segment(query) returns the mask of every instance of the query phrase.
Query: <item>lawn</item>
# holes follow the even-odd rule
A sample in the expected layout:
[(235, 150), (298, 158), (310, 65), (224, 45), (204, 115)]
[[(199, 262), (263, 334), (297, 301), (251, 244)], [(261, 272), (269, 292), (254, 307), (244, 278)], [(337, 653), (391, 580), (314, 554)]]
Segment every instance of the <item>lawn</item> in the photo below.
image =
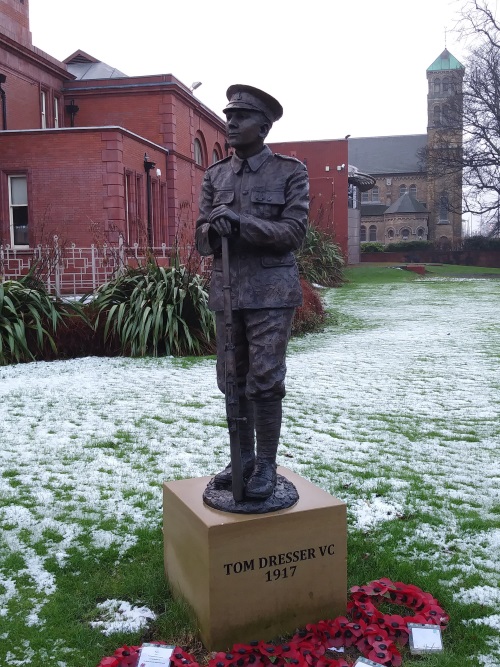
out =
[[(292, 340), (288, 362), (288, 379), (279, 462), (348, 503), (348, 585), (361, 584), (380, 576), (415, 584), (437, 597), (452, 618), (444, 636), (444, 653), (418, 659), (405, 652), (403, 666), (455, 667), (500, 666), (500, 420), (500, 328), (498, 323), (500, 281), (483, 276), (500, 272), (488, 268), (475, 273), (464, 267), (431, 267), (423, 277), (396, 268), (363, 266), (347, 270), (348, 281), (342, 288), (325, 290), (323, 296), (332, 318), (322, 332)], [(172, 601), (163, 577), (161, 521), (162, 481), (212, 474), (227, 463), (228, 451), (223, 400), (216, 387), (214, 359), (162, 359), (87, 358), (69, 361), (0, 367), (0, 664), (39, 667), (92, 667), (121, 644), (160, 639), (199, 651), (196, 628), (188, 609)], [(105, 613), (102, 603), (109, 608), (122, 602), (123, 614)], [(139, 615), (151, 617), (141, 627)]]

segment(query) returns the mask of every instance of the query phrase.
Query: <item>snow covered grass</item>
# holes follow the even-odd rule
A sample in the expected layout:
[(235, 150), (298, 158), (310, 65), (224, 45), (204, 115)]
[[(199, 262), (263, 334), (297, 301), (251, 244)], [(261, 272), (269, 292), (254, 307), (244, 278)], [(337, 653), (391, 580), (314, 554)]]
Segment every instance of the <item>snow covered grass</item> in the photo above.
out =
[[(357, 282), (356, 270), (350, 270), (351, 284), (323, 293), (334, 320), (323, 332), (291, 341), (280, 462), (347, 502), (349, 522), (349, 584), (360, 584), (381, 575), (416, 584), (435, 595), (451, 614), (451, 625), (444, 635), (445, 653), (424, 658), (405, 657), (404, 665), (457, 666), (500, 665), (499, 579), (500, 575), (500, 328), (498, 324), (500, 281), (483, 279), (453, 280), (405, 275), (403, 280)], [(193, 647), (196, 638), (189, 612), (171, 598), (164, 580), (161, 526), (161, 488), (163, 480), (212, 474), (227, 463), (228, 451), (223, 400), (216, 387), (214, 359), (161, 359), (89, 358), (62, 362), (36, 363), (0, 368), (0, 665), (92, 667), (119, 645), (156, 638)]]

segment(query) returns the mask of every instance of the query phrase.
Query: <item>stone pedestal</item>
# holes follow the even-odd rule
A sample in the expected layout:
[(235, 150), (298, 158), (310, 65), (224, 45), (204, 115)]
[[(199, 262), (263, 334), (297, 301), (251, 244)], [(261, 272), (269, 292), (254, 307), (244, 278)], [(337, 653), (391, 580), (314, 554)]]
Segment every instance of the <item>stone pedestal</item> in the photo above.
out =
[(191, 605), (198, 619), (202, 640), (208, 650), (225, 650), (235, 643), (270, 639), (278, 635), (290, 633), (307, 624), (345, 614), (347, 590), (346, 555), (346, 505), (286, 468), (278, 468), (278, 472), (290, 480), (297, 488), (300, 501), (292, 508), (267, 514), (236, 514), (217, 511), (205, 505), (201, 497), (210, 477), (164, 483), (164, 546), (165, 572), (174, 594), (182, 597)]

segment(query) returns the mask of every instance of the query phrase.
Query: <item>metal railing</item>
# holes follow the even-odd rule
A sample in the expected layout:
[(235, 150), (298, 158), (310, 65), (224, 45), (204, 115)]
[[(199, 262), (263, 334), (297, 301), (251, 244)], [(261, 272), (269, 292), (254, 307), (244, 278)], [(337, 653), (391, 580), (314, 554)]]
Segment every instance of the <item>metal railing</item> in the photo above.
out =
[[(98, 286), (107, 282), (127, 267), (137, 267), (145, 264), (152, 255), (160, 266), (170, 266), (176, 249), (163, 243), (148, 250), (138, 244), (127, 246), (120, 235), (118, 245), (90, 245), (90, 247), (80, 247), (73, 244), (61, 244), (58, 237), (54, 235), (52, 245), (38, 245), (32, 248), (20, 249), (6, 245), (0, 245), (0, 280), (19, 279), (33, 269), (37, 278), (44, 282), (49, 292), (56, 295), (80, 296), (94, 291)], [(181, 256), (191, 257), (192, 248), (187, 246)], [(198, 272), (205, 272), (204, 262), (201, 258)]]

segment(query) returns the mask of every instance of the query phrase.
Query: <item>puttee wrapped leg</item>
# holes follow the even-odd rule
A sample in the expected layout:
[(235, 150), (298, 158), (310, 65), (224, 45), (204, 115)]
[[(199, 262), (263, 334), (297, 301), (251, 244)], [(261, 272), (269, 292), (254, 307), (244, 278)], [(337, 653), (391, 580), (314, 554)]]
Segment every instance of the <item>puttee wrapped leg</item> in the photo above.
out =
[(259, 400), (255, 401), (255, 423), (257, 442), (257, 456), (254, 469), (245, 487), (245, 494), (247, 498), (256, 499), (266, 499), (273, 493), (276, 483), (276, 458), (282, 419), (282, 399)]
[[(255, 462), (255, 410), (254, 402), (249, 400), (244, 395), (239, 397), (239, 414), (240, 418), (245, 418), (246, 421), (239, 421), (239, 433), (241, 452), (243, 479), (245, 480), (249, 478), (254, 468)], [(232, 478), (232, 474), (231, 463), (223, 470), (214, 477), (215, 488), (231, 488)]]

